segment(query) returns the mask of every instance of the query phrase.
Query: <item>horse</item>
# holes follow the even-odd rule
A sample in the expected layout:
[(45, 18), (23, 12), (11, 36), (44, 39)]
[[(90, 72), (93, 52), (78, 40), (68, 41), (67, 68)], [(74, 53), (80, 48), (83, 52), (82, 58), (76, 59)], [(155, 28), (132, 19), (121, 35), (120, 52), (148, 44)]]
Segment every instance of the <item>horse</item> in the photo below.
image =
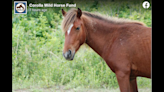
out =
[(23, 9), (25, 8), (21, 5), (16, 8), (23, 8)]
[(140, 76), (141, 77), (151, 78), (151, 27), (148, 27), (143, 23), (136, 21), (129, 20), (125, 19), (118, 19), (110, 17), (105, 17), (101, 15), (96, 14), (85, 11), (81, 11), (81, 9), (80, 8), (76, 9), (72, 8), (67, 12), (62, 9), (63, 20), (61, 26), (62, 24), (62, 31), (63, 31), (65, 35), (65, 39), (63, 51), (63, 55), (66, 60), (73, 60), (75, 54), (78, 50), (81, 45), (85, 43), (101, 56), (109, 67), (116, 75), (117, 80), (119, 85), (119, 88), (121, 92), (138, 92), (136, 77)]

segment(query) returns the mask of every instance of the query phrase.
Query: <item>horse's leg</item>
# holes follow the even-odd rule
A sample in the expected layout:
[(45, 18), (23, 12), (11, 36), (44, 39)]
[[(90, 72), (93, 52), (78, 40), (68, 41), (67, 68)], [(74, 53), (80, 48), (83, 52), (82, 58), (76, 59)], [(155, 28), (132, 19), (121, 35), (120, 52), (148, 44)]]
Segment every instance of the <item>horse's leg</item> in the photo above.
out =
[(121, 92), (130, 92), (130, 81), (129, 74), (125, 73), (121, 71), (117, 71), (116, 74), (117, 79), (119, 86)]
[(130, 78), (130, 92), (138, 92), (137, 84), (136, 79), (136, 77), (132, 77), (134, 78)]

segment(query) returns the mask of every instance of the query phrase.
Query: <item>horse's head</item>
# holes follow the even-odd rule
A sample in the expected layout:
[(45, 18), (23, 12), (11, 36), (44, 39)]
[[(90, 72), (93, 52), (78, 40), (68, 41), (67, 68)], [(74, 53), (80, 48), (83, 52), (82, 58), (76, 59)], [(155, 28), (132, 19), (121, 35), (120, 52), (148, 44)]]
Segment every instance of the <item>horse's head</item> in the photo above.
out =
[(65, 59), (69, 60), (73, 60), (74, 56), (76, 52), (79, 48), (86, 40), (86, 34), (84, 30), (84, 27), (82, 19), (81, 18), (82, 12), (78, 7), (77, 11), (76, 9), (71, 9), (70, 11), (66, 12), (62, 9), (62, 13), (64, 17), (62, 24), (63, 31), (65, 32), (65, 40), (63, 52), (63, 57), (64, 55)]

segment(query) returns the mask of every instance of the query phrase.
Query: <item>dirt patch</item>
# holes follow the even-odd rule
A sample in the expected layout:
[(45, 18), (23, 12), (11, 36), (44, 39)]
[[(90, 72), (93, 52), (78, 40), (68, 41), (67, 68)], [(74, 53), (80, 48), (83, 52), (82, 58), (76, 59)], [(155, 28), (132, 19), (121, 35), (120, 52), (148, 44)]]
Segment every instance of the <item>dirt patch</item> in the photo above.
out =
[[(57, 87), (45, 88), (37, 88), (23, 89), (16, 89), (12, 91), (15, 92), (120, 92), (119, 88), (113, 89), (105, 89), (101, 88), (95, 89), (91, 89), (79, 88), (65, 89), (65, 87), (63, 86), (59, 86), (61, 87)], [(143, 88), (139, 89), (139, 92), (152, 92), (151, 89), (152, 88)]]

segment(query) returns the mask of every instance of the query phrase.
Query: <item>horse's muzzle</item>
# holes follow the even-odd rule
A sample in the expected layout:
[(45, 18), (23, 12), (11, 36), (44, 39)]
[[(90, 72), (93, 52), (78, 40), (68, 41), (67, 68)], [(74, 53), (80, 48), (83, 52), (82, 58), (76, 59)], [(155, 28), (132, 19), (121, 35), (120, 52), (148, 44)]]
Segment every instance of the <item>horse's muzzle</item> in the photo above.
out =
[(63, 57), (64, 56), (66, 60), (73, 60), (74, 56), (74, 53), (70, 50), (66, 51), (68, 52), (63, 53)]

